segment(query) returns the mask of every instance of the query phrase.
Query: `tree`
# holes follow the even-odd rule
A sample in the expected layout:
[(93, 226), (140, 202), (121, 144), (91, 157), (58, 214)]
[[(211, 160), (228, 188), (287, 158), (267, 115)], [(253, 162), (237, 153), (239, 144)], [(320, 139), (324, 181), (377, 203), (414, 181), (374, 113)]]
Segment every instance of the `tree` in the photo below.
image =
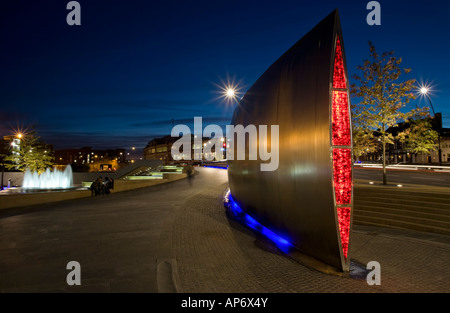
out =
[(25, 135), (23, 135), (17, 148), (11, 148), (9, 154), (5, 158), (6, 163), (5, 166), (9, 169), (14, 169), (24, 171), (28, 169), (33, 172), (43, 173), (46, 169), (52, 167), (54, 163), (54, 157), (52, 152), (46, 144), (41, 141), (33, 130)]
[(423, 119), (414, 119), (409, 122), (409, 127), (398, 135), (400, 142), (405, 144), (407, 149), (416, 154), (421, 153), (428, 154), (433, 151), (437, 150), (436, 140), (438, 140), (438, 133), (432, 129), (432, 124), (429, 118)]
[(400, 66), (402, 62), (402, 58), (395, 57), (393, 51), (385, 52), (380, 55), (376, 52), (375, 46), (369, 41), (370, 60), (365, 60), (362, 66), (356, 68), (362, 72), (362, 76), (356, 75), (352, 76), (358, 83), (351, 85), (351, 95), (362, 100), (352, 106), (352, 113), (359, 117), (361, 126), (361, 120), (364, 124), (363, 129), (379, 132), (382, 149), (383, 179), (383, 184), (387, 184), (386, 165), (386, 144), (393, 144), (394, 137), (386, 131), (391, 127), (395, 127), (400, 122), (408, 120), (411, 116), (417, 116), (426, 115), (428, 108), (422, 108), (413, 109), (408, 111), (406, 106), (415, 96), (413, 92), (415, 80), (411, 79), (404, 81), (400, 81), (401, 75), (410, 73), (411, 69), (402, 69)]
[(377, 139), (374, 135), (373, 131), (369, 128), (365, 122), (363, 111), (360, 110), (360, 107), (352, 102), (351, 104), (352, 114), (352, 129), (353, 147), (353, 151), (356, 160), (359, 160), (359, 157), (368, 153), (372, 153), (378, 150), (379, 145)]
[(359, 160), (360, 156), (375, 152), (378, 148), (378, 144), (373, 132), (369, 130), (359, 127), (353, 127), (353, 152), (356, 158), (354, 159)]

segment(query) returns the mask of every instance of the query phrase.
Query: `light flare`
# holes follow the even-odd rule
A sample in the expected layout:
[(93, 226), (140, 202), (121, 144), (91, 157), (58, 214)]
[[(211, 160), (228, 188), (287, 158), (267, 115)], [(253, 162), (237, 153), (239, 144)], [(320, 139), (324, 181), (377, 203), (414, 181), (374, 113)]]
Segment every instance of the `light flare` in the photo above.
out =
[(217, 99), (219, 99), (229, 105), (239, 104), (240, 101), (244, 93), (242, 89), (242, 85), (240, 81), (236, 82), (234, 78), (230, 78), (228, 77), (226, 81), (221, 80), (220, 84), (215, 84), (218, 89), (219, 95)]

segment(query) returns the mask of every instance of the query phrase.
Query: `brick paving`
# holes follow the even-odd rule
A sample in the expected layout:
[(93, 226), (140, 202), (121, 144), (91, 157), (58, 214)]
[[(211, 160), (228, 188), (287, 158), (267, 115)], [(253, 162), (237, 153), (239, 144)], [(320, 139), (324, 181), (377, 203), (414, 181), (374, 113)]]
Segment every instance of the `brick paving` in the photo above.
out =
[[(450, 237), (409, 231), (401, 231), (355, 225), (350, 249), (352, 263), (350, 276), (342, 277), (326, 274), (316, 271), (285, 255), (281, 254), (256, 236), (253, 232), (237, 222), (228, 218), (222, 203), (222, 196), (228, 185), (225, 184), (208, 189), (187, 200), (183, 207), (178, 209), (173, 222), (172, 247), (173, 256), (177, 259), (181, 292), (206, 293), (335, 293), (343, 292), (374, 293), (410, 293), (414, 292), (427, 293), (450, 292), (448, 282), (450, 278)], [(365, 279), (365, 274), (357, 276), (353, 269), (362, 269), (370, 261), (378, 261), (381, 266), (381, 286), (369, 286)]]
[[(0, 292), (142, 292), (229, 293), (344, 293), (450, 292), (448, 282), (450, 278), (450, 237), (448, 236), (355, 225), (350, 248), (354, 271), (348, 277), (339, 277), (318, 272), (279, 252), (248, 229), (234, 220), (228, 218), (222, 202), (223, 195), (228, 186), (226, 171), (213, 169), (199, 169), (200, 174), (191, 185), (184, 180), (160, 186), (113, 194), (107, 197), (95, 197), (50, 204), (38, 208), (30, 207), (0, 212)], [(68, 286), (66, 282), (66, 263), (72, 260), (79, 261), (82, 266), (82, 286)], [(381, 286), (369, 286), (365, 280), (365, 266), (370, 260), (381, 263)]]

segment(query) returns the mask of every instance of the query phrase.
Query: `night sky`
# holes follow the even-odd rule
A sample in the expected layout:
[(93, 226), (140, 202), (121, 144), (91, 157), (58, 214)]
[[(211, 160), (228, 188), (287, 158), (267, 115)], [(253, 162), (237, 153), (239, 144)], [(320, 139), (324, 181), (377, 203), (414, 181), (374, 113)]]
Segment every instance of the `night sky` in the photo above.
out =
[[(68, 0), (15, 1), (0, 4), (0, 135), (6, 135), (33, 125), (41, 137), (57, 149), (91, 146), (96, 149), (135, 147), (142, 150), (152, 138), (171, 134), (172, 118), (175, 124), (192, 124), (194, 116), (202, 116), (205, 124), (229, 125), (234, 107), (219, 98), (221, 81), (235, 80), (245, 92), (272, 63), (334, 9), (339, 9), (346, 53), (349, 77), (356, 73), (355, 67), (369, 57), (368, 40), (372, 41), (379, 52), (394, 50), (396, 55), (403, 58), (402, 66), (413, 69), (405, 78), (433, 84), (432, 100), (436, 112), (443, 112), (444, 127), (450, 127), (450, 1), (381, 1), (381, 26), (369, 26), (366, 22), (368, 1), (337, 1), (231, 0), (187, 1), (81, 0), (81, 26), (69, 26), (66, 22)], [(418, 99), (410, 105), (428, 104)]]

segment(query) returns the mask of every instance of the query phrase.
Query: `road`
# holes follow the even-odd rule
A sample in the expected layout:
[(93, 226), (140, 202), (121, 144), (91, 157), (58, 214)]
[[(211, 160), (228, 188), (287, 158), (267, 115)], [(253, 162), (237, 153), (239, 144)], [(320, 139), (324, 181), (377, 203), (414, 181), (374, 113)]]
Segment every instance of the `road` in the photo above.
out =
[[(388, 183), (411, 184), (446, 187), (450, 187), (450, 173), (446, 172), (438, 172), (422, 170), (407, 170), (387, 169), (387, 177)], [(358, 180), (359, 179), (374, 181), (378, 182), (382, 182), (382, 169), (374, 168), (362, 168), (355, 166), (354, 169), (354, 179)]]
[[(0, 292), (157, 292), (156, 269), (158, 256), (161, 246), (165, 244), (160, 235), (165, 224), (171, 217), (172, 213), (188, 199), (207, 188), (225, 183), (227, 179), (226, 171), (200, 168), (201, 175), (196, 177), (191, 185), (185, 180), (147, 188), (96, 197), (80, 199), (37, 207), (0, 211)], [(77, 261), (81, 267), (81, 286), (68, 286), (66, 278), (72, 268), (65, 269), (69, 261)]]

